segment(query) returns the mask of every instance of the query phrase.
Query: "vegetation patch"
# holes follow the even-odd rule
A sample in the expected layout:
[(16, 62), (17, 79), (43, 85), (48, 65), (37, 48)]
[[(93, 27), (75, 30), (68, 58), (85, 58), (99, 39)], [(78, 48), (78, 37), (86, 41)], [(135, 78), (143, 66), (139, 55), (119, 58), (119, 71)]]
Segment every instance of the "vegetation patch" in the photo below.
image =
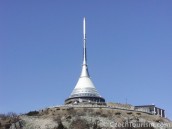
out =
[(25, 115), (31, 116), (35, 116), (39, 114), (39, 112), (37, 111), (31, 111), (29, 112)]
[(9, 129), (12, 123), (14, 123), (20, 120), (19, 119), (19, 118), (17, 114), (12, 112), (10, 112), (6, 114), (0, 114), (0, 129)]
[(131, 112), (127, 112), (127, 114), (131, 115), (133, 113)]
[(138, 112), (135, 114), (140, 115), (142, 114)]
[(115, 115), (121, 115), (121, 112), (116, 112)]

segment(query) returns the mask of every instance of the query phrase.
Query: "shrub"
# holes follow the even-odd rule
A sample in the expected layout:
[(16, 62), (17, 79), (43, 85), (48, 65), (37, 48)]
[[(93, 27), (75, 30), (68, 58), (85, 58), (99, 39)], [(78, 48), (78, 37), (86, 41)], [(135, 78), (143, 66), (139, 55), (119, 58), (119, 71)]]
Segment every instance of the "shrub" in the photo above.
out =
[(108, 115), (107, 114), (103, 114), (100, 116), (104, 117), (108, 117)]
[(15, 122), (19, 121), (19, 117), (17, 117), (18, 115), (16, 113), (10, 112), (6, 114), (0, 114), (0, 129), (9, 129), (12, 123), (17, 123)]
[(55, 129), (66, 129), (63, 125), (61, 121), (58, 123), (58, 127), (53, 128)]
[(13, 118), (19, 116), (17, 114), (13, 112), (10, 112), (6, 114), (0, 114), (0, 118), (4, 119), (9, 118)]
[(131, 112), (127, 112), (127, 114), (131, 115), (133, 113)]
[(121, 112), (116, 112), (115, 115), (121, 115)]
[(95, 113), (97, 116), (101, 115), (101, 112), (97, 112)]
[(138, 113), (135, 114), (140, 115), (142, 114), (138, 112)]
[(30, 116), (34, 116), (39, 114), (39, 112), (37, 111), (31, 111), (26, 114), (26, 115)]
[(4, 114), (0, 114), (0, 118), (3, 119), (9, 118)]

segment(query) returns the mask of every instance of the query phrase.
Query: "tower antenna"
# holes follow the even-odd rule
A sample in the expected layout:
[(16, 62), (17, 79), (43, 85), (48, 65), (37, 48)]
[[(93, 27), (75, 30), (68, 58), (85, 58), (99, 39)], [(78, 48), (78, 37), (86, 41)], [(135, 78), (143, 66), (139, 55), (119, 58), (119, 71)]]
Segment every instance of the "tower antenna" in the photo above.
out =
[(84, 57), (83, 58), (83, 65), (87, 65), (87, 61), (86, 48), (86, 18), (84, 16), (83, 23), (83, 46), (84, 44), (83, 49), (84, 49), (83, 52), (84, 56), (83, 54)]
[(93, 83), (89, 75), (87, 64), (87, 57), (86, 53), (87, 55), (86, 48), (86, 19), (84, 16), (83, 21), (83, 61), (81, 74), (76, 85), (71, 94), (65, 101), (65, 104), (74, 104), (79, 102), (80, 104), (80, 102), (91, 103), (89, 102), (97, 104), (98, 103), (105, 104), (105, 100), (104, 98), (100, 96)]

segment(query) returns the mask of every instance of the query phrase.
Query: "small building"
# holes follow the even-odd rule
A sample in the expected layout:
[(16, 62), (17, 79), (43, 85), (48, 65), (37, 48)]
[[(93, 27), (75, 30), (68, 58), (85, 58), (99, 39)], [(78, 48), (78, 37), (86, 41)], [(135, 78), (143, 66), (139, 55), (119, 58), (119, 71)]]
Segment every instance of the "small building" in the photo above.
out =
[(156, 115), (158, 115), (162, 117), (165, 117), (165, 110), (155, 106), (156, 105), (142, 105), (140, 106), (135, 106), (135, 110), (137, 111), (141, 111), (150, 113)]

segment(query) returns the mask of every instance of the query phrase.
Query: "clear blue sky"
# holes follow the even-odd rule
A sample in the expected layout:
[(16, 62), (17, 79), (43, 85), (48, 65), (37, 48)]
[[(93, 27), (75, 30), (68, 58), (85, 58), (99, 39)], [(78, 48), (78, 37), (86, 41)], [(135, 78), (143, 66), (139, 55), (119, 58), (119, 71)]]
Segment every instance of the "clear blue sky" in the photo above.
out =
[(82, 22), (84, 15), (87, 20), (87, 40), (89, 72), (96, 87), (100, 94), (109, 102), (116, 102), (125, 103), (127, 97), (128, 103), (135, 105), (152, 104), (156, 104), (157, 106), (165, 109), (168, 117), (172, 118), (172, 103), (171, 99), (172, 87), (172, 0), (129, 0), (93, 0), (74, 0), (76, 1), (58, 0), (45, 1), (41, 0), (31, 0), (27, 1), (19, 0), (1, 0), (0, 3), (0, 113), (13, 112), (21, 113), (54, 105), (63, 104), (65, 99), (69, 96), (75, 86), (81, 72), (82, 56)]

